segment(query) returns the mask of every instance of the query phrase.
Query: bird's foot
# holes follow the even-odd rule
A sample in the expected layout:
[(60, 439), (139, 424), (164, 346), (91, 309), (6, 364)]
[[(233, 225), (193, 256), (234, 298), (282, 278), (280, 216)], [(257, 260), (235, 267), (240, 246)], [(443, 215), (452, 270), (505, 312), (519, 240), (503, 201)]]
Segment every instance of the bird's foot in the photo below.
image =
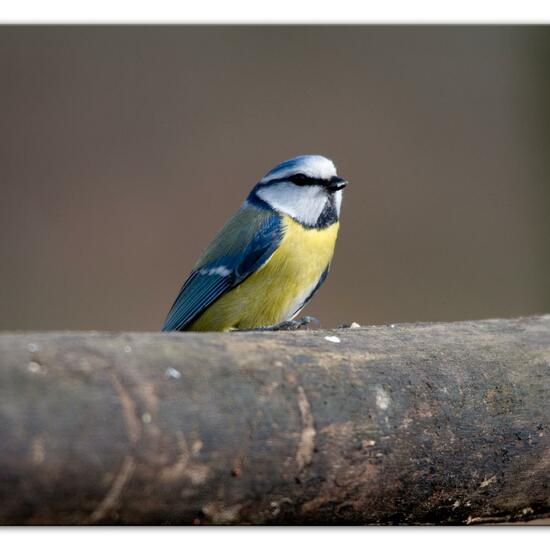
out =
[(298, 330), (303, 327), (309, 328), (311, 324), (316, 324), (318, 329), (320, 326), (319, 320), (314, 317), (309, 316), (305, 316), (297, 320), (292, 320), (284, 321), (275, 325), (252, 328), (253, 329), (240, 329), (246, 331), (291, 331)]
[(315, 324), (319, 329), (320, 325), (320, 321), (314, 317), (310, 316), (306, 316), (299, 319), (295, 320), (284, 321), (276, 325), (269, 327), (265, 327), (266, 330), (279, 331), (289, 331), (298, 330), (303, 327), (309, 329), (311, 324)]

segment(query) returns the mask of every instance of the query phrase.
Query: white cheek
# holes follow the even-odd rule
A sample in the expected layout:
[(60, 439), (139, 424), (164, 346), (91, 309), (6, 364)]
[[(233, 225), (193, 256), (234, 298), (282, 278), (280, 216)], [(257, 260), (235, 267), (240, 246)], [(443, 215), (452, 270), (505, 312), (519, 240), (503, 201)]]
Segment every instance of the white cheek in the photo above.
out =
[(301, 222), (310, 225), (314, 225), (325, 207), (327, 197), (323, 190), (315, 186), (304, 186), (300, 187), (283, 181), (282, 183), (266, 187), (258, 191), (258, 196), (276, 210), (288, 215)]

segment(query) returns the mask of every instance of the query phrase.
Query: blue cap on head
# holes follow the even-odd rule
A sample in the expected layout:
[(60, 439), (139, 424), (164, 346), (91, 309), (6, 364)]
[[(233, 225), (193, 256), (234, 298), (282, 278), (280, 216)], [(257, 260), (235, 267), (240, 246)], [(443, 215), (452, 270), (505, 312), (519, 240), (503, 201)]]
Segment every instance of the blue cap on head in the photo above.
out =
[(329, 159), (320, 155), (301, 155), (289, 159), (282, 162), (270, 170), (259, 182), (265, 183), (271, 180), (276, 179), (284, 178), (293, 174), (302, 173), (309, 177), (317, 179), (329, 179), (336, 175), (336, 169), (333, 162)]

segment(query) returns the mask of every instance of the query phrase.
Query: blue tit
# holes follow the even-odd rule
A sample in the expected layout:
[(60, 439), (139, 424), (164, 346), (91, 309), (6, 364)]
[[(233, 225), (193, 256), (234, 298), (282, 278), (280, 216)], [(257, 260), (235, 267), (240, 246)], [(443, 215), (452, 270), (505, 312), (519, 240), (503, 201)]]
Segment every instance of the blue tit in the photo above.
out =
[(306, 155), (292, 158), (277, 165), (256, 184), (236, 214), (230, 218), (203, 253), (182, 287), (165, 321), (162, 331), (218, 331), (289, 328), (301, 324), (292, 320), (308, 302), (324, 281), (329, 271), (339, 227), (339, 218), (343, 189), (348, 182), (338, 176), (333, 161), (319, 155)]

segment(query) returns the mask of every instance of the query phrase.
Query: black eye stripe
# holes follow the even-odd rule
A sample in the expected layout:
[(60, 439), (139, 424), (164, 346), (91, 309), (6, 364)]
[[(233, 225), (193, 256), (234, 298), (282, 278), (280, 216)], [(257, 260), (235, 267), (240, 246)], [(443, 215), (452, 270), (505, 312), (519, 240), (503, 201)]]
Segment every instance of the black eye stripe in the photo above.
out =
[(304, 174), (295, 174), (290, 176), (276, 180), (273, 180), (269, 183), (273, 183), (273, 181), (281, 182), (288, 181), (296, 185), (301, 186), (324, 185), (326, 184), (326, 180), (319, 178), (315, 178), (308, 176)]
[(322, 180), (316, 179), (317, 178), (312, 178), (304, 174), (296, 174), (289, 177), (288, 176), (288, 180), (295, 184), (300, 186), (309, 185), (315, 185), (322, 184)]
[(263, 184), (260, 185), (267, 186), (278, 183), (286, 182), (290, 182), (296, 185), (301, 186), (311, 186), (315, 185), (326, 186), (328, 182), (328, 180), (320, 178), (315, 178), (308, 176), (305, 174), (299, 173), (301, 174), (294, 174), (290, 176), (283, 177), (269, 180)]

